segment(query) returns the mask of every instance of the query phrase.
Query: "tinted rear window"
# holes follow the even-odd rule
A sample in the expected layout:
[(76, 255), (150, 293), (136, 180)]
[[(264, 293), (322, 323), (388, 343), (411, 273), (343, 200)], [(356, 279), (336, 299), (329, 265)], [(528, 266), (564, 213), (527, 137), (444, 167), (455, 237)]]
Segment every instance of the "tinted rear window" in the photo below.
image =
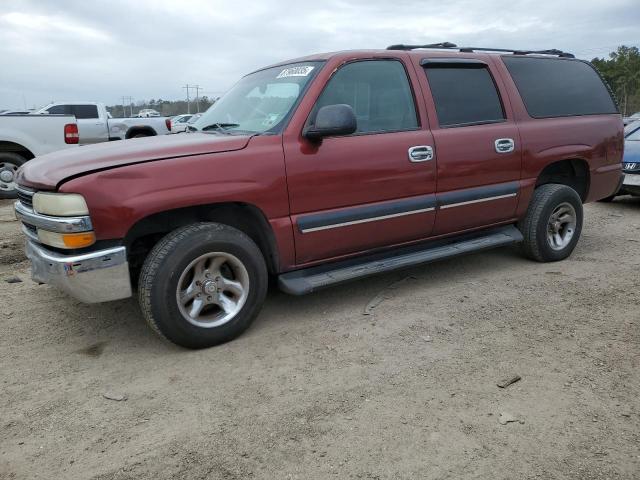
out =
[(89, 119), (98, 118), (98, 113), (96, 105), (72, 105), (72, 112), (76, 117), (78, 119)]
[(582, 115), (618, 113), (617, 108), (607, 88), (596, 71), (590, 64), (577, 60), (567, 60), (538, 58), (508, 57), (504, 56), (503, 60), (513, 79), (523, 100), (529, 115), (535, 118), (541, 118)]
[(451, 66), (447, 67), (428, 67), (424, 69), (426, 73), (435, 104), (439, 123), (441, 127), (447, 127), (499, 122), (504, 121), (504, 115), (501, 102), (493, 80), (487, 68), (470, 68), (463, 66)]

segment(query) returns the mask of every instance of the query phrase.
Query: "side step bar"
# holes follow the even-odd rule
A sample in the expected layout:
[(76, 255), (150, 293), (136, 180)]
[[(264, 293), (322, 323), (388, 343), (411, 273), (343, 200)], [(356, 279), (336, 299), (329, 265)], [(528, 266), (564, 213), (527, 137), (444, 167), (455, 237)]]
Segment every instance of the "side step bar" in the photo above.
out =
[(376, 274), (428, 263), (464, 254), (520, 242), (524, 237), (514, 225), (505, 226), (457, 238), (383, 252), (376, 254), (285, 273), (278, 277), (279, 288), (288, 294), (301, 295), (313, 292), (323, 288)]

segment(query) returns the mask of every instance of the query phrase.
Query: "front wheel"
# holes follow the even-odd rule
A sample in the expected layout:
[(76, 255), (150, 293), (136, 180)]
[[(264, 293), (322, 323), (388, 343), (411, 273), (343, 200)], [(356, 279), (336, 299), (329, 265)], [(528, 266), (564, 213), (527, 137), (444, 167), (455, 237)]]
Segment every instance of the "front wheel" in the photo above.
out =
[(242, 232), (229, 226), (215, 223), (199, 223), (175, 230), (164, 237), (152, 250), (144, 262), (139, 280), (139, 301), (144, 317), (153, 329), (162, 336), (179, 345), (189, 348), (205, 348), (232, 340), (246, 330), (259, 312), (266, 295), (268, 280), (266, 265), (260, 250), (252, 240)]
[(524, 220), (518, 225), (524, 237), (522, 246), (525, 255), (534, 260), (542, 262), (551, 262), (565, 259), (572, 253), (579, 239), (583, 223), (583, 213), (582, 202), (576, 191), (566, 185), (556, 184), (547, 184), (538, 187), (535, 191)]

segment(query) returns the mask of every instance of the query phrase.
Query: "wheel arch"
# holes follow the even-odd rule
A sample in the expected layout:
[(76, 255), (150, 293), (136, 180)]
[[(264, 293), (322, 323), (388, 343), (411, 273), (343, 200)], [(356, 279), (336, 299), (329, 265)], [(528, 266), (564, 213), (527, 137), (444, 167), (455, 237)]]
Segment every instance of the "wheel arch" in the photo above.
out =
[(0, 141), (0, 153), (9, 152), (19, 154), (27, 160), (33, 159), (35, 156), (29, 149), (17, 143), (9, 141)]
[(157, 132), (153, 128), (149, 126), (135, 126), (129, 128), (126, 133), (125, 139), (129, 139), (139, 134), (143, 133), (149, 136), (157, 136)]
[(590, 174), (589, 163), (584, 159), (575, 157), (551, 162), (544, 167), (536, 179), (535, 188), (542, 185), (554, 183), (567, 185), (575, 190), (578, 194), (583, 202), (585, 202), (589, 193), (591, 179)]
[(255, 205), (239, 202), (226, 202), (194, 206), (169, 210), (149, 215), (141, 219), (131, 227), (124, 238), (124, 243), (134, 266), (143, 262), (144, 258), (159, 239), (171, 231), (190, 224), (200, 222), (217, 222), (231, 226), (243, 232), (254, 241), (262, 253), (270, 273), (277, 273), (279, 269), (279, 260), (277, 244), (274, 233), (264, 213)]

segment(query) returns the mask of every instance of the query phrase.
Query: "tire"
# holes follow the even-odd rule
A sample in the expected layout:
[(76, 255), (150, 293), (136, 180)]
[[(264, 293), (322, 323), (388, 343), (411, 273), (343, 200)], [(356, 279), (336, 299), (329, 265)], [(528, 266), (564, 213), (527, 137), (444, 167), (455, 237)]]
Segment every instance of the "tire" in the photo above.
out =
[[(522, 248), (524, 254), (530, 259), (541, 262), (551, 262), (563, 260), (571, 254), (579, 240), (583, 223), (583, 211), (581, 198), (576, 191), (566, 185), (556, 184), (547, 184), (536, 188), (525, 218), (517, 225), (524, 236)], [(573, 222), (568, 220), (573, 216)], [(552, 218), (552, 214), (558, 216)]]
[(134, 135), (129, 138), (141, 138), (149, 136), (149, 135), (144, 133), (141, 133)]
[(17, 197), (17, 193), (15, 181), (15, 173), (19, 167), (26, 163), (27, 159), (17, 153), (9, 152), (0, 152), (0, 199), (9, 199)]
[[(234, 339), (246, 330), (259, 313), (267, 292), (268, 276), (264, 257), (255, 243), (244, 233), (232, 227), (216, 223), (197, 223), (176, 230), (168, 234), (156, 244), (145, 260), (140, 275), (138, 290), (139, 303), (144, 317), (151, 327), (159, 334), (175, 344), (192, 349), (211, 347)], [(187, 303), (178, 298), (191, 298)]]

